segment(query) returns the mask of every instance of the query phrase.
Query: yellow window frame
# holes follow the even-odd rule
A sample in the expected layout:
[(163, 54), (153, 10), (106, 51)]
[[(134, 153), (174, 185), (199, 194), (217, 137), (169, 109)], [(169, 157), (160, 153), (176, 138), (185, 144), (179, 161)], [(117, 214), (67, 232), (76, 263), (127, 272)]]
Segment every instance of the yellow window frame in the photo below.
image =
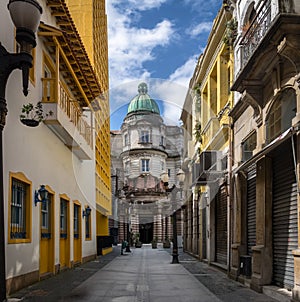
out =
[[(21, 172), (13, 173), (15, 172), (10, 172), (9, 175), (9, 188), (8, 193), (9, 191), (8, 202), (8, 243), (11, 244), (26, 243), (30, 243), (32, 239), (32, 182)], [(11, 238), (11, 233), (13, 233), (13, 228), (11, 218), (12, 212), (11, 214), (12, 199), (13, 195), (12, 194), (12, 187), (13, 181), (14, 179), (25, 184), (26, 188), (25, 211), (25, 228), (27, 236), (26, 238)]]

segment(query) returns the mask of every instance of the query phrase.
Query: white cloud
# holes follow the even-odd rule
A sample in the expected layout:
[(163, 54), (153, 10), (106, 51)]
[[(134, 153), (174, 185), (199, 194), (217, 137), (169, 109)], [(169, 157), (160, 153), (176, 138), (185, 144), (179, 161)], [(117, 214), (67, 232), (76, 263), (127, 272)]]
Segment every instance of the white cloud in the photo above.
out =
[[(173, 41), (178, 38), (174, 24), (169, 20), (165, 19), (156, 24), (151, 28), (138, 28), (132, 20), (142, 11), (149, 9), (159, 8), (166, 0), (111, 0), (107, 2), (109, 47), (110, 93), (111, 103), (111, 113), (116, 112), (132, 99), (137, 93), (138, 84), (144, 80), (148, 85), (148, 92), (151, 97), (157, 100), (163, 100), (163, 105), (162, 116), (167, 124), (178, 124), (182, 108), (188, 89), (190, 80), (193, 74), (197, 59), (196, 55), (189, 58), (183, 65), (179, 67), (170, 75), (168, 79), (155, 79), (151, 78), (151, 72), (144, 67), (146, 62), (152, 61), (156, 59), (153, 51), (158, 46), (162, 47), (167, 46)], [(192, 28), (186, 33), (194, 37), (204, 32), (210, 32), (212, 22), (203, 22)]]
[[(159, 8), (161, 5), (162, 4), (168, 1), (169, 0), (134, 0), (130, 0), (128, 1), (131, 6), (139, 10), (145, 10), (155, 8)], [(119, 0), (115, 1), (118, 2), (118, 1)]]
[(195, 56), (190, 57), (183, 65), (178, 68), (170, 75), (169, 80), (173, 82), (173, 81), (178, 83), (185, 87), (187, 87), (189, 86), (189, 82), (193, 74), (197, 61), (197, 55), (193, 55)]
[(137, 11), (148, 8), (159, 7), (165, 0), (148, 0), (142, 1), (132, 0), (122, 5), (122, 10), (120, 10), (120, 1), (110, 1), (107, 3), (108, 23), (109, 47), (110, 86), (116, 86), (125, 81), (131, 81), (135, 79), (146, 79), (152, 75), (142, 66), (145, 62), (156, 59), (153, 55), (153, 49), (158, 46), (164, 46), (169, 44), (174, 33), (173, 24), (168, 20), (164, 20), (158, 23), (151, 29), (133, 27), (131, 23), (131, 15), (133, 10)]
[(207, 32), (210, 32), (212, 27), (212, 22), (202, 22), (195, 26), (193, 26), (187, 29), (186, 32), (186, 33), (192, 37), (196, 37), (200, 34)]

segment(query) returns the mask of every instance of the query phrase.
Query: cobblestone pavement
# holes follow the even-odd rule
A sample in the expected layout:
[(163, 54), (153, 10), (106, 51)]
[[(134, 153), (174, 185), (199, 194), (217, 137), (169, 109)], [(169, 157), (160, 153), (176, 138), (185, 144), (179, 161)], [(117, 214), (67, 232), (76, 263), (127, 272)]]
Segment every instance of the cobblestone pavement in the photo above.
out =
[(68, 295), (78, 286), (85, 281), (102, 268), (109, 263), (116, 257), (120, 255), (120, 247), (114, 247), (113, 252), (106, 255), (97, 257), (97, 259), (83, 264), (79, 266), (69, 270), (64, 271), (48, 279), (46, 279), (27, 287), (13, 294), (8, 300), (9, 302), (20, 301), (45, 302), (56, 302), (62, 299), (67, 295)]
[(263, 294), (258, 293), (254, 291), (240, 283), (233, 280), (229, 279), (225, 273), (214, 267), (209, 266), (205, 263), (199, 261), (192, 256), (186, 253), (179, 251), (179, 260), (181, 265), (182, 265), (191, 273), (206, 287), (215, 295), (222, 301), (227, 302), (271, 302), (278, 301), (271, 298)]
[[(109, 301), (105, 295), (105, 299), (86, 296), (86, 300), (81, 300), (75, 295), (81, 288), (87, 291), (92, 291), (93, 282), (100, 285), (102, 281), (95, 276), (101, 271), (108, 275), (111, 261), (117, 257), (125, 266), (116, 268), (126, 275), (129, 262), (136, 263), (138, 258), (141, 257), (139, 249), (132, 249), (133, 253), (129, 254), (125, 253), (124, 256), (120, 256), (120, 246), (114, 247), (113, 252), (107, 255), (99, 257), (95, 260), (66, 271), (21, 290), (10, 297), (9, 301), (57, 302), (58, 301), (107, 301), (132, 302), (137, 300), (132, 299), (127, 300), (125, 296), (113, 297)], [(186, 274), (190, 274), (199, 281), (199, 288), (206, 289), (206, 301), (243, 302), (273, 302), (278, 301), (256, 292), (238, 282), (229, 279), (226, 274), (214, 267), (199, 261), (192, 256), (180, 250), (179, 258), (180, 264), (187, 270)], [(148, 295), (146, 301), (170, 301), (168, 295), (173, 291), (164, 290), (163, 284), (159, 284), (160, 290), (154, 289), (155, 295)], [(160, 245), (156, 252), (146, 253), (158, 259), (167, 253), (164, 252), (172, 253), (171, 249), (163, 249)], [(157, 267), (161, 270), (150, 274), (157, 274), (162, 278), (162, 268)], [(172, 297), (172, 301), (187, 301), (186, 299), (182, 300), (178, 297)], [(200, 297), (190, 301), (200, 302), (205, 301)], [(167, 265), (165, 270), (173, 269), (171, 264), (169, 265), (167, 259)], [(145, 259), (144, 264), (150, 261), (147, 265), (152, 269), (150, 263), (152, 260)], [(190, 277), (182, 275), (182, 282)], [(151, 250), (150, 246), (144, 245), (142, 249), (146, 248)], [(210, 291), (211, 295), (211, 299), (207, 300)], [(114, 281), (109, 287), (115, 287)], [(118, 275), (115, 283), (119, 282)], [(131, 275), (135, 271), (130, 271)], [(137, 288), (142, 289), (137, 284)], [(142, 287), (147, 289), (147, 286)]]

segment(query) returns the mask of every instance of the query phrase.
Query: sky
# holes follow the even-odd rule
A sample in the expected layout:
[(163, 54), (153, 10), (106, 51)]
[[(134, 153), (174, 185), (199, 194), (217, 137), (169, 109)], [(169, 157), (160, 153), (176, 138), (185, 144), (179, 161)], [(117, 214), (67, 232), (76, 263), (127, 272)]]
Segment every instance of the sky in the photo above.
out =
[(215, 17), (222, 4), (222, 0), (106, 0), (106, 8), (108, 23), (108, 47), (110, 92), (109, 90), (111, 113), (110, 117), (111, 123), (111, 130), (119, 129), (126, 114), (128, 103), (137, 93), (138, 84), (145, 81), (148, 86), (148, 94), (158, 102), (162, 116), (167, 124), (179, 124), (181, 109), (188, 90), (189, 82), (192, 77), (198, 58), (204, 50)]

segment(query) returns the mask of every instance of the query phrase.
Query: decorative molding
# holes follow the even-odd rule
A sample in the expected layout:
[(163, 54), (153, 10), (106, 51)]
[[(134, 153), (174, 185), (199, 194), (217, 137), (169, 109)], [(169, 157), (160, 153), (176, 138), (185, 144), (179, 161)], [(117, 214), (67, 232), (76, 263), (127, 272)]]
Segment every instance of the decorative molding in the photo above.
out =
[(277, 50), (278, 54), (284, 57), (289, 61), (291, 62), (295, 69), (295, 74), (298, 74), (300, 70), (300, 49), (299, 51), (300, 45), (299, 40), (300, 40), (299, 36), (294, 36), (288, 35), (284, 37), (284, 38), (280, 43), (277, 48)]
[(245, 103), (250, 105), (253, 109), (254, 110), (255, 120), (258, 126), (260, 126), (262, 123), (262, 110), (260, 105), (252, 95), (246, 90), (245, 90), (242, 96), (241, 101)]

